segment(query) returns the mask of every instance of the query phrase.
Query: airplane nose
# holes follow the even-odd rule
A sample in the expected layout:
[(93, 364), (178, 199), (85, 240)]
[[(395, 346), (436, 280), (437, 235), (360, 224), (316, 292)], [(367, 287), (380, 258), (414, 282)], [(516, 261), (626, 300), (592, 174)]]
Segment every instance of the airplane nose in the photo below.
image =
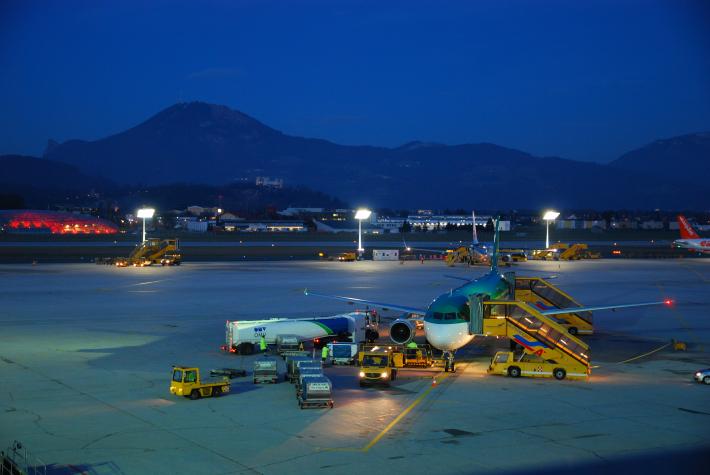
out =
[(439, 332), (431, 325), (425, 325), (425, 332), (426, 338), (430, 345), (438, 349), (447, 349), (448, 343), (447, 338)]

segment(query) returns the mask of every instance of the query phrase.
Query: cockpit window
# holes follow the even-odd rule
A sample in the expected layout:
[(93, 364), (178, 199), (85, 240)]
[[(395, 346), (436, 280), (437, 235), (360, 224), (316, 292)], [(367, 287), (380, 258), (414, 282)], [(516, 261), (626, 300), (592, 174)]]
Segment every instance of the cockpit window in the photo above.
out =
[(456, 318), (456, 313), (445, 313), (444, 315), (444, 319), (447, 320), (455, 320)]
[(433, 312), (433, 319), (437, 320), (441, 320), (444, 319), (444, 314), (439, 312)]

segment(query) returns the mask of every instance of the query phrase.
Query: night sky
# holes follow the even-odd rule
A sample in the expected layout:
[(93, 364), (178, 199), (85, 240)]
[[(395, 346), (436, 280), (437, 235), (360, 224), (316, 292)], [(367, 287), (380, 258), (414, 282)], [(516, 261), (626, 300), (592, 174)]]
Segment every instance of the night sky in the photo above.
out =
[(242, 111), (285, 133), (328, 139), (339, 143), (396, 146), (414, 139), (446, 143), (491, 142), (537, 154), (606, 162), (629, 150), (659, 138), (710, 130), (710, 2), (706, 1), (424, 1), (197, 1), (55, 1), (1, 0), (0, 5), (0, 153), (42, 154), (47, 140), (96, 139), (131, 127), (175, 102), (198, 100), (223, 104)]

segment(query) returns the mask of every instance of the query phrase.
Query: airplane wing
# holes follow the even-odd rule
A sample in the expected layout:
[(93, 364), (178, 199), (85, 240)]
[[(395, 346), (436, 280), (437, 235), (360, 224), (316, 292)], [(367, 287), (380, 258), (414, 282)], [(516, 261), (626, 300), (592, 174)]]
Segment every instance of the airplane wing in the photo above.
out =
[(399, 305), (372, 301), (351, 297), (322, 294), (312, 292), (306, 289), (304, 291), (304, 295), (309, 296), (314, 296), (331, 299), (345, 301), (353, 304), (357, 303), (358, 304), (368, 305), (386, 310), (395, 310), (418, 315), (425, 315), (426, 310), (422, 309)]
[(620, 308), (627, 308), (647, 306), (658, 305), (665, 305), (669, 306), (673, 304), (673, 301), (668, 299), (663, 301), (651, 302), (628, 304), (624, 304), (601, 306), (577, 307), (572, 307), (564, 309), (557, 309), (540, 311), (542, 314), (547, 316), (552, 315), (556, 315), (570, 313), (575, 313), (588, 311), (607, 310), (612, 310)]
[(452, 279), (459, 280), (467, 282), (470, 282), (475, 279), (472, 279), (464, 277), (451, 275), (445, 274), (444, 277)]

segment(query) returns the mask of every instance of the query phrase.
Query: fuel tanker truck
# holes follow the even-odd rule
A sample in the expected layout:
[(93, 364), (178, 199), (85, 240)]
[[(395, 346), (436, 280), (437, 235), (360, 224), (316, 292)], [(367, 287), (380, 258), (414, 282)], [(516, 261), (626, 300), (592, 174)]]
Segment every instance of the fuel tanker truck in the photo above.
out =
[(226, 321), (225, 345), (220, 348), (231, 353), (244, 354), (251, 354), (258, 349), (262, 335), (268, 345), (275, 344), (280, 337), (287, 335), (296, 337), (301, 342), (312, 341), (321, 346), (331, 341), (350, 341), (357, 343), (376, 340), (379, 336), (378, 329), (378, 317), (376, 311), (357, 311), (333, 316), (300, 318), (276, 318), (261, 320), (242, 320)]

